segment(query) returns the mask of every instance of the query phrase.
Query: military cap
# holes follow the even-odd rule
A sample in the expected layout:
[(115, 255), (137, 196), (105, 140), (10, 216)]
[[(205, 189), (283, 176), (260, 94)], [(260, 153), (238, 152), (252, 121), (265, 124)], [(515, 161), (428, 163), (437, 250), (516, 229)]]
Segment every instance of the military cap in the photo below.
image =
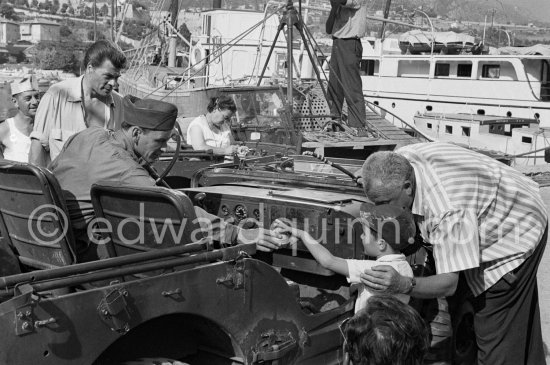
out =
[(30, 91), (39, 91), (38, 83), (36, 79), (33, 75), (29, 75), (21, 79), (15, 80), (11, 85), (11, 90), (12, 96), (16, 95), (23, 92)]
[(377, 239), (382, 239), (388, 243), (392, 248), (399, 251), (403, 251), (409, 244), (413, 244), (416, 231), (416, 226), (410, 209), (396, 205), (387, 204), (381, 205), (375, 205), (371, 203), (362, 203), (360, 210), (360, 214), (362, 223), (368, 226), (375, 234)]
[(126, 123), (148, 129), (164, 131), (173, 129), (176, 121), (178, 111), (175, 105), (163, 101), (152, 99), (140, 99), (131, 95), (126, 95), (123, 100), (124, 112), (124, 119)]

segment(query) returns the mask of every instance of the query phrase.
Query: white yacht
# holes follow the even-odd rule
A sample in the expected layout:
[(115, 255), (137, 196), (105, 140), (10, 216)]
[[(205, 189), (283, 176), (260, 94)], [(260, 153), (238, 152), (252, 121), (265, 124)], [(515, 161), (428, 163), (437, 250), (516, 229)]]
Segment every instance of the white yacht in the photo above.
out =
[(440, 114), (449, 113), (460, 113), (532, 119), (540, 120), (540, 127), (550, 127), (550, 48), (540, 47), (532, 53), (545, 53), (545, 55), (511, 54), (486, 55), (462, 54), (449, 55), (432, 52), (425, 54), (403, 54), (398, 39), (387, 39), (383, 42), (377, 40), (365, 38), (363, 42), (364, 50), (361, 68), (364, 95), (367, 101), (383, 108), (410, 123), (417, 113), (431, 112)]

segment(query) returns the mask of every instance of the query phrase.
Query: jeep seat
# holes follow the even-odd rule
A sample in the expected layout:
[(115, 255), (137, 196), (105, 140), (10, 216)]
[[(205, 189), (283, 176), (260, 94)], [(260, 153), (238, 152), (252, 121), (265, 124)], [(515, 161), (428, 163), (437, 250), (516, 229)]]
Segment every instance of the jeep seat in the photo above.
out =
[(99, 222), (103, 237), (109, 239), (106, 248), (110, 257), (171, 247), (175, 245), (195, 242), (205, 237), (196, 219), (194, 207), (189, 198), (181, 192), (161, 187), (149, 187), (125, 185), (115, 182), (101, 182), (92, 186), (91, 191), (92, 202), (96, 217), (105, 219), (103, 223)]
[(70, 265), (76, 261), (73, 233), (68, 213), (59, 183), (49, 170), (30, 164), (7, 161), (0, 161), (0, 228), (4, 240), (11, 248), (21, 264), (34, 269), (44, 269)]

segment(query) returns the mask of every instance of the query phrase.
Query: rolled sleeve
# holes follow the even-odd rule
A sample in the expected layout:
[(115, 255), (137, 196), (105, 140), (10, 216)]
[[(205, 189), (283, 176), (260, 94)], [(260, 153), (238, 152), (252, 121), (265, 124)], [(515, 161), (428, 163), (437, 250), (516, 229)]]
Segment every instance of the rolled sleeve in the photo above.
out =
[(361, 283), (360, 276), (365, 270), (370, 269), (376, 264), (380, 264), (375, 261), (371, 260), (361, 260), (347, 259), (346, 262), (348, 266), (348, 276), (347, 281), (352, 284), (357, 283)]
[(44, 148), (48, 149), (49, 145), (49, 138), (50, 132), (53, 126), (52, 123), (53, 120), (52, 113), (54, 113), (56, 109), (56, 105), (55, 97), (50, 93), (46, 93), (42, 98), (38, 107), (34, 121), (33, 131), (31, 132), (30, 137), (32, 139), (39, 140)]
[(355, 9), (359, 9), (361, 7), (362, 3), (361, 1), (357, 0), (347, 0), (345, 4), (343, 6), (347, 8)]
[(462, 271), (480, 266), (480, 245), (478, 221), (475, 213), (467, 210), (458, 210), (445, 213), (430, 234), (430, 242), (433, 246), (433, 250), (436, 267), (436, 272), (439, 274)]

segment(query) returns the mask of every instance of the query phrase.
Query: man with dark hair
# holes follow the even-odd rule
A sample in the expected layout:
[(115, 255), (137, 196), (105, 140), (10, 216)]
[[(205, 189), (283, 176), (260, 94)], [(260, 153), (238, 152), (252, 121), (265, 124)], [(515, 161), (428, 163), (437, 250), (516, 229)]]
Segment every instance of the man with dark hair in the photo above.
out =
[(344, 336), (344, 345), (347, 356), (353, 365), (421, 365), (428, 351), (430, 343), (428, 327), (418, 313), (410, 306), (401, 302), (398, 298), (388, 295), (375, 295), (368, 299), (366, 308), (358, 313), (343, 324), (341, 329)]
[(327, 20), (326, 29), (327, 33), (331, 35), (333, 40), (330, 63), (328, 95), (330, 110), (333, 115), (341, 115), (344, 99), (348, 102), (348, 122), (351, 127), (359, 128), (363, 127), (366, 119), (366, 112), (362, 89), (362, 83), (359, 70), (359, 64), (363, 51), (361, 39), (366, 33), (366, 25), (367, 7), (366, 0), (331, 0), (331, 12)]
[(362, 282), (371, 290), (393, 293), (402, 293), (421, 298), (436, 298), (454, 295), (459, 281), (473, 293), (474, 327), (478, 350), (478, 364), (545, 364), (537, 288), (537, 269), (546, 245), (548, 232), (548, 215), (537, 184), (514, 169), (484, 155), (448, 143), (426, 143), (406, 146), (394, 152), (376, 152), (367, 159), (363, 167), (363, 187), (368, 198), (377, 205), (394, 205), (411, 209), (424, 241), (432, 245), (437, 275), (416, 278), (405, 278), (389, 266), (375, 266), (361, 275)]
[(31, 134), (31, 146), (29, 162), (42, 166), (46, 166), (48, 162), (55, 158), (69, 137), (91, 126), (98, 126), (108, 129), (118, 129), (123, 118), (122, 97), (114, 90), (117, 85), (117, 80), (126, 63), (126, 58), (119, 50), (106, 40), (101, 40), (91, 45), (85, 54), (84, 61), (85, 74), (77, 78), (65, 80), (50, 87), (42, 99), (36, 114), (34, 128)]
[[(143, 166), (143, 162), (151, 163), (158, 159), (166, 145), (173, 131), (177, 115), (177, 109), (175, 105), (166, 102), (150, 99), (138, 99), (132, 96), (127, 96), (123, 99), (124, 117), (121, 121), (121, 129), (112, 131), (96, 126), (85, 129), (68, 140), (59, 155), (49, 166), (61, 186), (75, 234), (77, 245), (77, 255), (80, 261), (87, 261), (104, 257), (101, 246), (93, 247), (88, 226), (94, 217), (93, 207), (91, 202), (90, 189), (93, 184), (100, 181), (116, 181), (125, 184), (141, 186), (156, 186), (155, 181)], [(212, 222), (202, 229), (208, 230), (217, 229), (213, 234), (219, 234), (221, 242), (228, 244), (240, 242), (256, 242), (259, 250), (273, 250), (284, 242), (278, 240), (268, 232), (261, 229), (243, 231), (238, 227), (226, 224), (220, 219), (195, 206), (195, 212), (201, 223)]]

